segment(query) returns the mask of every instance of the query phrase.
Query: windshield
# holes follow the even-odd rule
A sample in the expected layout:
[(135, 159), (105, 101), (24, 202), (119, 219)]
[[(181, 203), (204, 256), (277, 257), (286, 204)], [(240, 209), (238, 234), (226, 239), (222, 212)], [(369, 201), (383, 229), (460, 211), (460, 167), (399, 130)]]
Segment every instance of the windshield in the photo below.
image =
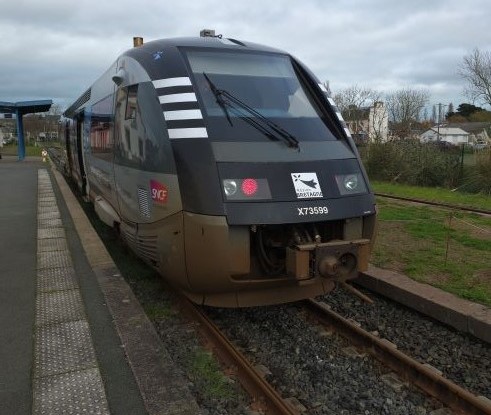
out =
[[(289, 57), (282, 55), (222, 52), (210, 51), (188, 51), (187, 56), (208, 122), (212, 140), (241, 141), (257, 141), (265, 139), (264, 134), (250, 122), (244, 122), (247, 118), (261, 121), (261, 117), (266, 118), (280, 126), (301, 141), (335, 140), (335, 139), (320, 116), (320, 112), (309, 98), (296, 75)], [(257, 117), (249, 110), (247, 114), (242, 111), (226, 110), (221, 100), (217, 98), (216, 89), (226, 92), (258, 113)]]

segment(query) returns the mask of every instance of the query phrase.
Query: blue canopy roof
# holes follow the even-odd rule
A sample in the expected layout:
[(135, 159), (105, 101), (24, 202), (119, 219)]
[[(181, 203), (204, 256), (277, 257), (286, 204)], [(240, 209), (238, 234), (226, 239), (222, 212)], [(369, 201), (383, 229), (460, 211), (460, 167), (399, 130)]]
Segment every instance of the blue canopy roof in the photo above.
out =
[(37, 100), (33, 101), (25, 101), (13, 103), (11, 102), (4, 102), (0, 101), (0, 113), (14, 113), (18, 112), (22, 114), (34, 113), (39, 112), (45, 112), (49, 110), (52, 104), (52, 100)]

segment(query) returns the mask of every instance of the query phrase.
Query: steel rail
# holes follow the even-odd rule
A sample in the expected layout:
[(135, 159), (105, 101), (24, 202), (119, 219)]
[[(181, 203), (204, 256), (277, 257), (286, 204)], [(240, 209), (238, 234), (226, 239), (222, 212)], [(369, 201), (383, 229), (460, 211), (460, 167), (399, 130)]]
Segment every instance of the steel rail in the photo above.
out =
[(414, 384), (456, 412), (469, 415), (491, 415), (491, 404), (479, 398), (473, 394), (442, 376), (433, 369), (426, 366), (398, 350), (391, 344), (364, 330), (331, 310), (325, 305), (314, 300), (305, 300), (302, 304), (312, 317), (322, 324), (333, 328), (356, 346), (364, 349), (392, 370), (398, 373), (400, 377)]
[(440, 207), (476, 213), (491, 215), (491, 210), (482, 209), (465, 207), (466, 206), (454, 205), (445, 203), (429, 201), (425, 200), (406, 197), (398, 196), (382, 193), (373, 193), (377, 196), (382, 197), (411, 202), (430, 205)]
[(267, 414), (278, 415), (299, 415), (299, 412), (285, 401), (278, 393), (261, 375), (242, 354), (226, 337), (204, 313), (203, 311), (193, 304), (187, 299), (181, 296), (179, 300), (179, 304), (183, 313), (191, 319), (199, 324), (199, 330), (204, 337), (212, 344), (214, 351), (222, 362), (235, 370), (243, 387), (250, 395), (255, 403), (259, 405)]

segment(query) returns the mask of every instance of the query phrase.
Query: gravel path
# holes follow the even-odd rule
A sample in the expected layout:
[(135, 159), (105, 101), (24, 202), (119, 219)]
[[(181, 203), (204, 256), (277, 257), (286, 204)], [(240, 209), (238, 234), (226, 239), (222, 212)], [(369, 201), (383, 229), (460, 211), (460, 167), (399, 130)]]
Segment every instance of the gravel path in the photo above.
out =
[(321, 299), (331, 305), (332, 309), (345, 317), (351, 318), (361, 323), (363, 328), (369, 331), (378, 331), (380, 338), (385, 338), (396, 344), (400, 350), (422, 362), (428, 363), (443, 372), (444, 376), (477, 395), (482, 395), (491, 399), (491, 346), (469, 335), (463, 334), (457, 331), (407, 308), (369, 292), (362, 290), (376, 302), (372, 305), (365, 303), (342, 289), (338, 289)]

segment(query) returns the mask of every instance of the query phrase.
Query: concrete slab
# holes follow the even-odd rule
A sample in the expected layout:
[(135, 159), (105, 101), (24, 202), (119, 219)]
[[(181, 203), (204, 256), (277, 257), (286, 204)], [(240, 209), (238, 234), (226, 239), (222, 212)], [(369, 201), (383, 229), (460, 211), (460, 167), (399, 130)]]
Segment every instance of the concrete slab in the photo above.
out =
[(491, 309), (484, 306), (460, 298), (452, 294), (426, 284), (415, 281), (406, 276), (396, 272), (375, 267), (370, 265), (367, 272), (360, 274), (355, 283), (420, 312), (446, 324), (460, 331), (466, 332), (484, 341), (491, 343)]

